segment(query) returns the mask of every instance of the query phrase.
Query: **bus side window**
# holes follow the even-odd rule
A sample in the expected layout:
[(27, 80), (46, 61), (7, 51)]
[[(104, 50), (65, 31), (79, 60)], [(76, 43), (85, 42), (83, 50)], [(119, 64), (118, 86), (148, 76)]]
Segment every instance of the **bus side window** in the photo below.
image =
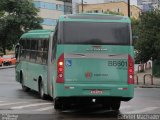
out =
[(30, 51), (31, 53), (30, 48), (31, 40), (27, 39), (26, 40), (26, 60), (29, 61), (30, 59)]
[(15, 47), (15, 57), (17, 62), (21, 61), (20, 60), (20, 44), (18, 42), (17, 45)]
[(24, 53), (22, 53), (24, 61), (26, 58), (27, 50), (26, 49), (28, 44), (26, 39), (24, 40), (23, 41), (23, 51), (22, 52)]
[(38, 48), (37, 57), (37, 61), (35, 62), (42, 64), (43, 52), (43, 40), (39, 39), (38, 42)]
[(57, 44), (57, 35), (58, 37), (57, 32), (58, 34), (57, 30), (57, 28), (53, 37), (52, 48), (52, 61), (53, 63), (56, 58), (56, 54)]
[(25, 40), (23, 39), (21, 39), (19, 43), (20, 43), (20, 60), (24, 60), (25, 58)]
[(45, 39), (43, 45), (43, 64), (47, 64), (48, 57), (48, 53), (49, 41), (48, 39)]
[(37, 48), (38, 50), (37, 45), (37, 40), (31, 40), (31, 44), (30, 57), (30, 61), (32, 62), (36, 62), (36, 57), (37, 53), (36, 55), (37, 51)]

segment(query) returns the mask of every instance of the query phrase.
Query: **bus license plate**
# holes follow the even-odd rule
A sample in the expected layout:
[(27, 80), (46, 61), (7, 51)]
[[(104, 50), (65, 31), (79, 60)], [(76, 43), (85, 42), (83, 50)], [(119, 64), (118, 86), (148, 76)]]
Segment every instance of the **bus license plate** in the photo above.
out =
[(91, 90), (91, 94), (102, 94), (104, 92), (101, 90)]

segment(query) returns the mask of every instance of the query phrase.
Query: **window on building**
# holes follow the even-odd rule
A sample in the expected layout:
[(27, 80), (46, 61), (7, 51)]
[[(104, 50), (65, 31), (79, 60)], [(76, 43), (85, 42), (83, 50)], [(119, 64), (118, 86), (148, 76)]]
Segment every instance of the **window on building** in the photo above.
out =
[(43, 2), (39, 1), (35, 1), (34, 4), (36, 8), (39, 8), (52, 10), (56, 10), (56, 4), (54, 3)]
[(102, 9), (102, 14), (104, 12)]
[(120, 8), (119, 9), (118, 7), (117, 12), (120, 12)]
[(64, 12), (67, 13), (72, 13), (72, 6), (64, 6)]
[(40, 2), (39, 1), (35, 1), (34, 4), (34, 5), (36, 8), (40, 8)]
[(92, 13), (92, 11), (85, 11), (88, 13)]
[(57, 4), (56, 7), (57, 10), (64, 11), (64, 6), (60, 4)]
[(94, 13), (98, 13), (99, 11), (98, 10), (94, 10)]
[(46, 18), (42, 20), (44, 21), (43, 22), (42, 25), (55, 26), (57, 22), (57, 20), (55, 19)]

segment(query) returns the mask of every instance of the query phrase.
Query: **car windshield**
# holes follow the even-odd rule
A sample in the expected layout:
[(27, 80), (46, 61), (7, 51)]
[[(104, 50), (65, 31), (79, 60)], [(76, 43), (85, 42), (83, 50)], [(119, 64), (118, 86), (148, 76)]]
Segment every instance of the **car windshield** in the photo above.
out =
[(61, 39), (61, 43), (64, 44), (92, 44), (109, 45), (129, 45), (130, 43), (130, 27), (129, 23), (121, 23), (115, 22), (111, 23), (105, 22), (63, 22), (61, 27), (63, 26), (63, 34)]

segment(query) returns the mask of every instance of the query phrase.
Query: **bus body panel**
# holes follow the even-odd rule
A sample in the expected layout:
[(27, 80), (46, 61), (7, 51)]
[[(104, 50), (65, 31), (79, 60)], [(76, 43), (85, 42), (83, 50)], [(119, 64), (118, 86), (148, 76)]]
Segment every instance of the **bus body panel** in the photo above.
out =
[[(63, 97), (72, 97), (77, 96), (81, 97), (86, 96), (91, 97), (95, 96), (112, 97), (119, 97), (126, 98), (132, 98), (134, 95), (134, 85), (129, 85), (128, 82), (128, 55), (132, 56), (133, 58), (133, 48), (132, 46), (128, 46), (106, 45), (102, 45), (99, 49), (95, 49), (93, 45), (58, 45), (57, 48), (58, 53), (57, 54), (57, 58), (62, 54), (64, 54), (64, 83), (56, 83), (56, 79), (53, 81), (55, 81), (54, 88), (55, 88), (54, 93), (54, 98)], [(100, 91), (100, 93), (90, 93), (95, 90)]]
[(81, 103), (81, 98), (85, 97), (87, 102), (87, 98), (97, 99), (101, 98), (106, 100), (113, 97), (120, 101), (127, 101), (133, 98), (134, 94), (134, 83), (133, 79), (134, 75), (134, 56), (132, 43), (131, 22), (128, 17), (100, 14), (79, 14), (75, 15), (64, 15), (59, 18), (58, 29), (58, 40), (56, 57), (57, 71), (56, 77), (54, 80), (54, 97), (55, 101), (60, 101), (62, 100), (61, 104), (65, 104), (64, 99), (70, 99), (74, 104), (75, 96)]
[[(48, 47), (47, 46), (47, 41), (49, 45), (49, 43), (52, 39), (50, 41), (50, 35), (54, 33), (53, 31), (49, 30), (31, 30), (21, 36), (19, 43), (20, 47), (19, 56), (16, 65), (16, 81), (22, 83), (21, 79), (23, 79), (23, 82), (25, 86), (31, 89), (39, 92), (39, 82), (41, 79), (44, 86), (44, 92), (46, 95), (50, 95), (49, 94), (48, 90), (50, 90), (49, 86), (47, 85), (48, 79), (48, 60), (47, 62), (48, 56), (48, 51), (52, 49)], [(35, 41), (38, 41), (36, 42), (37, 48), (36, 46), (33, 47), (35, 44)], [(21, 78), (21, 74), (22, 76), (24, 78)], [(49, 83), (50, 85), (53, 83)], [(42, 44), (40, 44), (41, 42)], [(52, 81), (51, 79), (50, 81)], [(43, 43), (42, 42), (43, 40)], [(42, 47), (39, 47), (40, 46)], [(45, 50), (46, 49), (48, 50)]]
[[(58, 84), (56, 85), (55, 98), (61, 98), (66, 97), (64, 98), (75, 97), (106, 97), (117, 97), (121, 99), (119, 100), (124, 100), (125, 98), (129, 98), (129, 99), (133, 98), (134, 94), (133, 88), (134, 90), (134, 85), (126, 85), (110, 84), (79, 84), (70, 84), (65, 83), (64, 85)], [(94, 90), (96, 91), (95, 93), (93, 92)], [(124, 88), (126, 89), (123, 89)]]
[[(45, 65), (41, 65), (33, 63), (27, 62), (28, 61), (23, 61), (22, 63), (22, 60), (20, 64), (16, 66), (16, 79), (19, 83), (20, 81), (20, 71), (22, 71), (24, 83), (25, 85), (26, 86), (32, 89), (32, 90), (39, 91), (38, 86), (38, 81), (39, 77), (41, 77), (45, 86), (46, 86), (47, 82), (46, 83), (47, 79), (47, 66)], [(47, 95), (47, 88), (45, 88), (45, 92)]]

